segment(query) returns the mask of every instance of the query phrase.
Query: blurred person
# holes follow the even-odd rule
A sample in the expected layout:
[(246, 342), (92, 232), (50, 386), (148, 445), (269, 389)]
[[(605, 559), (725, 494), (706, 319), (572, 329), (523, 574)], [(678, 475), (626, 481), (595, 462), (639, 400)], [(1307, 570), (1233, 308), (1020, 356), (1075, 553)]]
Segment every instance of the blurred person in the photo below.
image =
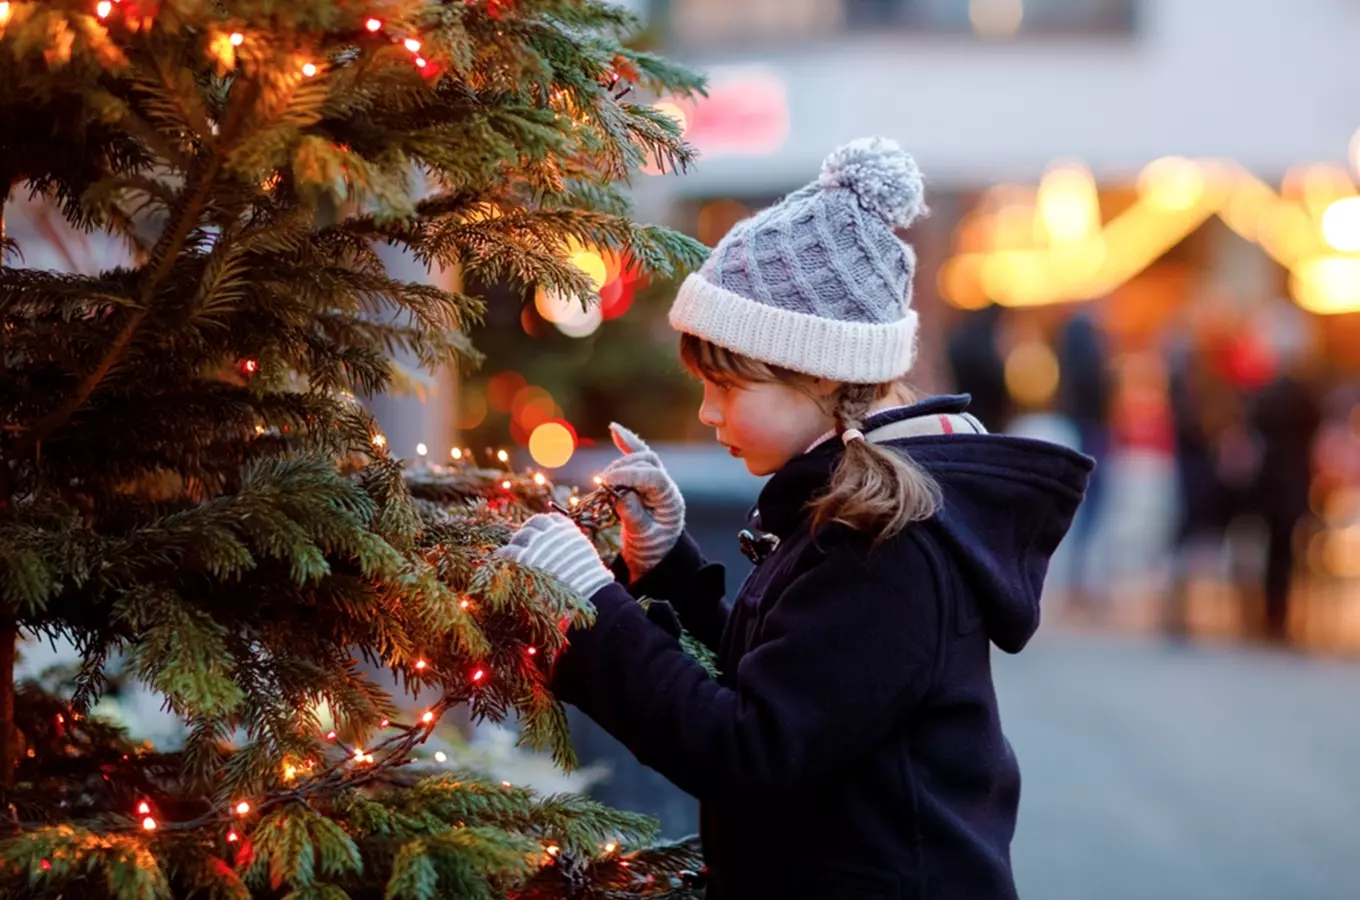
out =
[(1292, 578), (1295, 568), (1296, 532), (1308, 514), (1313, 468), (1313, 447), (1324, 417), (1320, 402), (1305, 373), (1309, 360), (1309, 346), (1302, 315), (1292, 303), (1284, 300), (1271, 306), (1258, 324), (1258, 333), (1273, 356), (1275, 375), (1255, 396), (1251, 419), (1261, 445), (1261, 456), (1251, 504), (1266, 524), (1267, 541), (1262, 588), (1265, 601), (1265, 635), (1272, 640), (1286, 640)]
[[(910, 303), (915, 253), (895, 235), (923, 211), (923, 184), (914, 161), (893, 142), (879, 138), (852, 142), (829, 155), (818, 179), (733, 229), (682, 286), (670, 312), (684, 363), (704, 384), (699, 419), (754, 475), (767, 475), (748, 537), (757, 566), (732, 604), (725, 602), (723, 570), (706, 562), (685, 530), (685, 502), (655, 453), (626, 428), (611, 429), (622, 456), (602, 472), (603, 483), (618, 491), (623, 548), (611, 572), (570, 518), (533, 516), (501, 553), (552, 573), (594, 604), (595, 625), (576, 628), (552, 673), (552, 688), (611, 732), (642, 761), (700, 799), (708, 897), (798, 900), (928, 895), (936, 900), (1010, 900), (1017, 897), (1009, 858), (1021, 787), (1018, 765), (1001, 728), (991, 669), (991, 646), (1018, 653), (1035, 633), (1044, 573), (1083, 496), (1092, 461), (1069, 448), (985, 432), (960, 395), (915, 400), (904, 380), (915, 358), (918, 318)], [(681, 648), (680, 624), (716, 654), (716, 678)], [(645, 613), (634, 597), (655, 598)]]
[(1242, 496), (1254, 479), (1259, 458), (1249, 427), (1244, 397), (1225, 376), (1220, 365), (1228, 331), (1220, 320), (1200, 320), (1192, 331), (1176, 333), (1168, 345), (1169, 398), (1174, 429), (1175, 458), (1180, 506), (1173, 562), (1173, 579), (1164, 625), (1169, 636), (1183, 636), (1188, 628), (1188, 590), (1196, 563), (1206, 555), (1220, 557), (1229, 523), (1242, 507)]
[(967, 315), (947, 338), (947, 357), (956, 390), (971, 397), (970, 410), (989, 430), (996, 432), (1007, 430), (1012, 413), (1010, 397), (1005, 378), (1005, 364), (999, 345), (999, 337), (1002, 309), (999, 305), (993, 304)]
[(1061, 327), (1057, 344), (1059, 367), (1058, 411), (1071, 422), (1079, 437), (1077, 448), (1095, 461), (1085, 500), (1067, 541), (1072, 557), (1071, 599), (1078, 608), (1089, 607), (1102, 595), (1106, 578), (1092, 566), (1094, 539), (1101, 517), (1106, 478), (1104, 471), (1109, 458), (1112, 442), (1110, 415), (1112, 387), (1106, 336), (1098, 320), (1098, 306), (1087, 306), (1074, 313)]

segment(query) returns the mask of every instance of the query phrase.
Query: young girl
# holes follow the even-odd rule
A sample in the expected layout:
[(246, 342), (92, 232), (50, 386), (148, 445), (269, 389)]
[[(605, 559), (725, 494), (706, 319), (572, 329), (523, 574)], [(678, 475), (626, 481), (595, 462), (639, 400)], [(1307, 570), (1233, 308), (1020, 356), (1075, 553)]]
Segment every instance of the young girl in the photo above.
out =
[[(623, 553), (612, 574), (571, 521), (557, 515), (532, 517), (502, 553), (551, 572), (592, 600), (599, 614), (594, 626), (574, 632), (554, 671), (553, 690), (601, 724), (645, 763), (700, 800), (708, 898), (989, 900), (1016, 897), (1009, 856), (1019, 797), (1019, 771), (1000, 725), (990, 666), (990, 645), (1018, 653), (1036, 630), (1045, 570), (1083, 495), (1091, 461), (1072, 451), (1035, 441), (990, 435), (966, 411), (967, 397), (941, 396), (914, 403), (902, 380), (914, 361), (918, 317), (910, 305), (915, 253), (895, 236), (923, 211), (921, 177), (912, 159), (889, 140), (867, 138), (831, 153), (817, 180), (732, 229), (699, 272), (685, 280), (671, 311), (685, 363), (704, 383), (700, 420), (756, 475), (768, 475), (753, 522), (765, 553), (733, 603), (724, 602), (723, 569), (705, 562), (684, 529), (684, 501), (655, 454), (632, 433), (615, 425), (614, 438), (625, 455), (604, 470), (605, 482), (622, 488)], [(670, 611), (719, 657), (717, 679), (680, 648)], [(634, 596), (669, 601), (644, 612)]]

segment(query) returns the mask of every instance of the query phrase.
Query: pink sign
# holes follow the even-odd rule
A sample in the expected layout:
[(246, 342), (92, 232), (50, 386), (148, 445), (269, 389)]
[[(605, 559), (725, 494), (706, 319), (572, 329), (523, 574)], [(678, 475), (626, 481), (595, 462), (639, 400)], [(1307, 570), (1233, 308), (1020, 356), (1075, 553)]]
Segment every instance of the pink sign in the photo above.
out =
[(686, 139), (708, 158), (726, 155), (767, 155), (780, 149), (788, 137), (790, 128), (787, 94), (783, 81), (770, 70), (744, 68), (712, 74), (708, 97), (679, 103), (687, 119)]

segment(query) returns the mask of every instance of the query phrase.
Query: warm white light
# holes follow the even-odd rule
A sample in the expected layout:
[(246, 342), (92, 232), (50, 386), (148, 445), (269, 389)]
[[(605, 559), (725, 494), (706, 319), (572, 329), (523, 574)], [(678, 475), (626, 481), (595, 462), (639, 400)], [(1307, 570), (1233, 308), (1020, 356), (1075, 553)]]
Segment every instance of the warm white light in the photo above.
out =
[(509, 455), (505, 449), (500, 449), (496, 455), (498, 460), (502, 463), (506, 463), (509, 459)]
[(408, 38), (404, 40), (404, 45), (408, 51), (415, 53), (421, 49), (421, 42), (414, 38)]
[(376, 32), (382, 29), (382, 22), (376, 18), (370, 18), (366, 20), (365, 25), (366, 29), (371, 32)]
[(313, 77), (317, 72), (317, 67), (312, 63), (308, 62), (303, 65), (301, 70), (305, 77)]
[(416, 451), (418, 455), (423, 457), (428, 455), (428, 448), (426, 444), (422, 443), (418, 443), (416, 447)]
[(100, 0), (96, 7), (97, 14), (101, 19), (106, 17), (112, 12), (112, 3), (108, 0)]
[(427, 711), (421, 716), (421, 721), (426, 724), (429, 724), (433, 722), (435, 718), (433, 711)]
[(245, 815), (249, 813), (251, 808), (250, 804), (244, 800), (237, 803), (234, 809), (238, 815)]
[(447, 760), (447, 755), (442, 751), (437, 751), (434, 755), (436, 762), (442, 763)]
[(241, 46), (244, 41), (244, 35), (238, 31), (230, 35), (229, 40), (233, 46)]
[(1151, 162), (1139, 176), (1139, 190), (1149, 202), (1156, 206), (1173, 211), (1186, 210), (1196, 205), (1203, 196), (1205, 189), (1204, 177), (1200, 167), (1191, 160), (1179, 157), (1168, 157)]
[(1321, 217), (1321, 229), (1324, 238), (1330, 246), (1339, 251), (1346, 252), (1360, 251), (1360, 197), (1348, 197), (1334, 201), (1328, 206)]

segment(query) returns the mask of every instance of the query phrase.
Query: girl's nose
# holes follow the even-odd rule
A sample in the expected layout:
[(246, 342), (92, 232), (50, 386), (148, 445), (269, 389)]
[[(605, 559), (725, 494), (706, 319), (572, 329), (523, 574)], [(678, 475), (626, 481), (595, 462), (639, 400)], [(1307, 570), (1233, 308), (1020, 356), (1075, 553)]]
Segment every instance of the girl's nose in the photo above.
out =
[(705, 381), (704, 386), (704, 394), (698, 414), (699, 421), (707, 427), (716, 428), (723, 423), (716, 387)]

